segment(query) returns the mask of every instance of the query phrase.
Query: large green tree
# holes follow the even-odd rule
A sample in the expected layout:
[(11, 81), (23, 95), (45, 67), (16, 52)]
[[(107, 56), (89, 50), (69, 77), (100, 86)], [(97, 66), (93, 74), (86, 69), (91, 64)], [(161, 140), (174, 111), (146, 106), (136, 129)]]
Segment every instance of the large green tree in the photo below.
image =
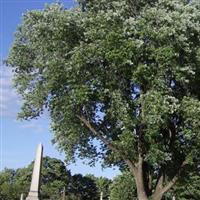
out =
[[(67, 189), (70, 184), (71, 179), (71, 175), (69, 171), (67, 171), (65, 165), (62, 161), (55, 158), (45, 157), (43, 159), (41, 175), (41, 188), (40, 195), (43, 200), (47, 200), (45, 199), (52, 200), (58, 199), (61, 197), (61, 193), (64, 187)], [(33, 168), (33, 161), (28, 167), (20, 168), (16, 170), (6, 169), (1, 172), (0, 173), (0, 199), (3, 200), (17, 200), (21, 197), (20, 196), (23, 192), (24, 196), (27, 196), (30, 188), (30, 186)]]
[(176, 0), (140, 0), (136, 1), (124, 0), (92, 0), (80, 2), (81, 8), (67, 10), (61, 5), (56, 4), (48, 6), (42, 10), (31, 11), (24, 15), (22, 23), (17, 30), (14, 42), (6, 63), (15, 70), (15, 85), (23, 99), (22, 111), (18, 116), (23, 119), (29, 119), (36, 118), (42, 114), (46, 107), (50, 112), (52, 129), (54, 133), (54, 141), (66, 155), (67, 160), (75, 160), (76, 156), (83, 158), (90, 158), (93, 162), (98, 158), (103, 159), (108, 166), (112, 164), (125, 168), (129, 167), (135, 178), (138, 200), (145, 200), (149, 199), (158, 200), (162, 199), (163, 195), (171, 189), (179, 179), (180, 173), (189, 173), (195, 163), (199, 161), (197, 156), (200, 146), (200, 47), (200, 9), (198, 1)]

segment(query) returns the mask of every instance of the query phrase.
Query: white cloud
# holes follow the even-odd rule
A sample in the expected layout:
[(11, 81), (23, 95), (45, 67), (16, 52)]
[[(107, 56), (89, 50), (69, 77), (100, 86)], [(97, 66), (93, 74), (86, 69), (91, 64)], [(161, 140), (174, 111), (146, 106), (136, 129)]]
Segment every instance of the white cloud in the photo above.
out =
[(38, 119), (39, 120), (24, 121), (20, 121), (16, 120), (17, 118), (17, 114), (20, 110), (21, 101), (22, 101), (19, 96), (16, 92), (12, 85), (12, 79), (13, 75), (12, 71), (8, 67), (2, 66), (1, 66), (3, 73), (1, 73), (0, 80), (0, 117), (7, 118), (11, 119), (13, 122), (18, 123), (19, 127), (19, 128), (33, 130), (40, 133), (45, 132), (46, 129), (48, 129), (49, 114), (46, 111), (43, 115), (43, 117)]
[(19, 97), (16, 92), (12, 85), (12, 79), (13, 75), (12, 71), (8, 67), (2, 66), (1, 65), (2, 72), (1, 70), (0, 83), (0, 116), (3, 117), (7, 117), (16, 118), (17, 114), (17, 113), (19, 110)]
[(5, 104), (1, 103), (0, 104), (0, 109), (4, 110), (8, 108), (7, 107)]
[(1, 77), (1, 87), (9, 87), (10, 85), (10, 80), (9, 79), (5, 77)]
[(28, 122), (23, 124), (22, 126), (21, 124), (21, 128), (26, 129), (30, 129), (35, 131), (36, 132), (40, 133), (45, 132), (45, 127), (42, 123), (35, 121), (28, 121)]

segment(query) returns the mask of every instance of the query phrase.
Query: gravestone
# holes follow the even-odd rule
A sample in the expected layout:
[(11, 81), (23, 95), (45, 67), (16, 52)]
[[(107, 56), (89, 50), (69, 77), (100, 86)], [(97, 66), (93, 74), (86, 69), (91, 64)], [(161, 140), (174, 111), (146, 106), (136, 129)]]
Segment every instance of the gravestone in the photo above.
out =
[(66, 197), (65, 199), (66, 195), (66, 190), (64, 186), (63, 191), (62, 200), (66, 200)]
[(31, 184), (29, 193), (27, 198), (25, 199), (28, 200), (39, 200), (39, 195), (40, 183), (41, 167), (42, 162), (43, 148), (42, 144), (39, 144), (37, 148), (35, 162), (34, 161), (34, 166), (33, 171)]
[(23, 196), (23, 192), (20, 197), (20, 200), (24, 200)]
[(100, 195), (100, 200), (103, 200), (103, 192), (101, 192)]

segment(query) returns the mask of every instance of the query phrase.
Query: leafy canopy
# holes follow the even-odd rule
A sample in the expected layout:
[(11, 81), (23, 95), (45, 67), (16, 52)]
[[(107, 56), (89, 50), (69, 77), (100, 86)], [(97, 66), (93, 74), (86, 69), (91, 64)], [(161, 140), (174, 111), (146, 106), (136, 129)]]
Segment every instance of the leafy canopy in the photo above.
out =
[[(66, 153), (67, 160), (74, 160), (76, 156), (89, 158), (93, 161), (101, 157), (107, 165), (114, 164), (124, 167), (124, 159), (137, 163), (139, 154), (147, 164), (151, 172), (159, 171), (162, 167), (166, 177), (172, 177), (185, 160), (191, 165), (198, 160), (196, 155), (200, 147), (200, 67), (200, 18), (199, 5), (197, 1), (190, 2), (183, 0), (134, 1), (124, 0), (100, 0), (82, 1), (82, 9), (78, 7), (67, 11), (62, 5), (54, 4), (46, 6), (43, 10), (37, 10), (31, 11), (24, 15), (23, 20), (16, 33), (15, 39), (6, 63), (15, 70), (15, 85), (23, 99), (23, 105), (19, 117), (23, 119), (38, 118), (43, 112), (46, 107), (49, 111), (52, 121), (51, 125), (54, 136), (54, 141), (62, 151)], [(158, 172), (152, 175), (158, 178)]]

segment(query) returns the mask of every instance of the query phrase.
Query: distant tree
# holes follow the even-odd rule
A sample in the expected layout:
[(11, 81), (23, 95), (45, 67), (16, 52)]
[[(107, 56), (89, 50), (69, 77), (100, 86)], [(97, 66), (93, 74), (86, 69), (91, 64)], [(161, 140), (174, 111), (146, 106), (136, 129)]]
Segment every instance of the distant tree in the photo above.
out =
[(80, 174), (76, 174), (71, 177), (71, 179), (70, 184), (68, 188), (69, 194), (73, 200), (98, 200), (97, 186), (96, 185), (94, 180), (89, 177), (85, 176), (83, 176)]
[(11, 169), (5, 169), (1, 172), (0, 173), (0, 199), (3, 200), (18, 200), (20, 196), (18, 191), (20, 188), (20, 186), (17, 186), (15, 183), (15, 170)]
[[(61, 192), (63, 188), (68, 186), (71, 176), (69, 171), (67, 171), (65, 165), (61, 160), (53, 158), (48, 157), (44, 157), (43, 160), (42, 164), (41, 179), (41, 191), (40, 195), (43, 200), (52, 200), (59, 199), (61, 196)], [(27, 197), (30, 187), (31, 180), (33, 168), (33, 161), (29, 166), (24, 168), (20, 168), (16, 170), (5, 169), (4, 171), (0, 173), (0, 194), (1, 200), (19, 200), (21, 193), (23, 193), (25, 197), (26, 195)]]
[(103, 195), (102, 196), (102, 197), (104, 200), (108, 200), (109, 194), (109, 185), (111, 184), (111, 180), (108, 179), (104, 177), (100, 177), (98, 178), (97, 178), (96, 182), (98, 190), (100, 195), (99, 196)]
[(178, 181), (181, 173), (190, 173), (197, 161), (196, 156), (200, 148), (200, 31), (199, 27), (200, 15), (200, 5), (198, 1), (178, 0), (94, 0), (90, 1), (80, 1), (82, 9), (78, 8), (67, 10), (60, 4), (55, 4), (48, 6), (44, 9), (31, 11), (24, 15), (22, 24), (18, 27), (15, 39), (8, 58), (7, 63), (15, 72), (15, 85), (23, 99), (23, 105), (19, 118), (28, 119), (36, 118), (42, 114), (45, 108), (49, 109), (54, 135), (54, 141), (66, 154), (66, 159), (70, 161), (78, 157), (91, 159), (95, 162), (99, 158), (104, 160), (107, 165), (115, 165), (129, 169), (134, 176), (137, 189), (137, 196), (139, 200), (146, 200), (150, 198), (154, 200), (160, 200)]
[[(69, 183), (70, 177), (70, 172), (66, 170), (65, 164), (60, 160), (55, 158), (51, 158), (47, 156), (43, 158), (41, 176), (41, 190), (40, 194), (42, 199), (47, 200), (53, 200), (56, 198), (60, 198), (61, 196), (61, 192), (65, 186), (66, 188)], [(27, 195), (30, 188), (31, 178), (32, 177), (33, 165), (33, 161), (28, 167), (19, 169), (16, 172), (16, 184), (20, 185), (24, 189), (20, 192), (26, 195)]]
[[(99, 200), (99, 194), (98, 187), (96, 181), (98, 179), (94, 175), (92, 179), (90, 176), (84, 176), (80, 174), (71, 175), (70, 171), (66, 170), (65, 164), (60, 160), (55, 158), (51, 158), (47, 156), (43, 158), (41, 176), (41, 185), (40, 196), (42, 200), (51, 200), (60, 199), (63, 191), (65, 187), (66, 197), (70, 200)], [(3, 170), (0, 174), (0, 200), (19, 200), (20, 196), (22, 193), (27, 197), (30, 187), (31, 180), (33, 168), (33, 161), (28, 167), (20, 168), (16, 170), (8, 169)], [(101, 186), (102, 190), (106, 191), (106, 183), (104, 185), (105, 187)], [(101, 179), (104, 180), (103, 176)]]
[(116, 177), (114, 179), (109, 189), (110, 189), (110, 200), (137, 200), (137, 191), (135, 181), (133, 175), (129, 172), (124, 172), (123, 174)]
[(67, 170), (65, 165), (61, 160), (54, 158), (46, 157), (43, 159), (42, 166), (41, 186), (41, 198), (44, 200), (52, 200), (59, 199), (61, 196), (61, 192), (62, 192), (64, 187), (67, 188), (70, 182), (71, 176), (70, 172)]
[(110, 179), (103, 177), (96, 177), (93, 175), (87, 174), (89, 175), (85, 175), (88, 177), (94, 180), (97, 188), (98, 190), (98, 197), (100, 197), (96, 199), (100, 199), (101, 194), (102, 192), (103, 198), (104, 200), (108, 200), (110, 195), (109, 191), (109, 187), (112, 182)]

